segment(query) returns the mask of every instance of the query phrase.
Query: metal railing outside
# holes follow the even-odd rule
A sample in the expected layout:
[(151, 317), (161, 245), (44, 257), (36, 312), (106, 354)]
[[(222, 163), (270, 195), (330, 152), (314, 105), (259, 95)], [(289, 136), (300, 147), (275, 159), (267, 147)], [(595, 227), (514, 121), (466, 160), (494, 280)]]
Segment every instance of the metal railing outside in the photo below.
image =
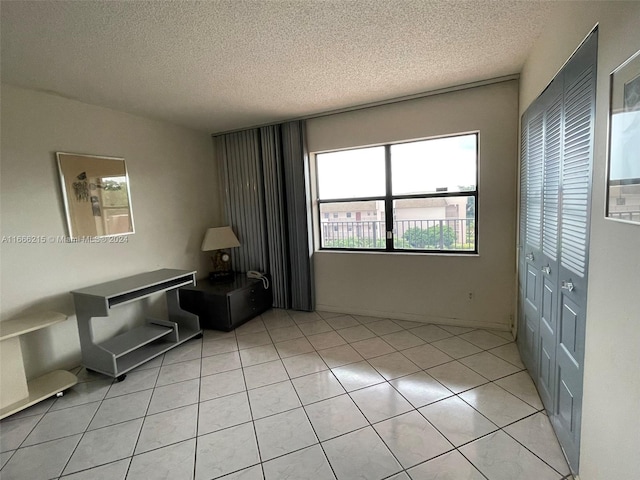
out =
[[(471, 251), (475, 250), (475, 220), (472, 218), (462, 219), (397, 220), (393, 222), (394, 242), (394, 249), (419, 250), (452, 250)], [(379, 249), (386, 249), (386, 230), (384, 221), (329, 221), (321, 221), (322, 248)]]
[(640, 210), (635, 211), (615, 212), (609, 212), (609, 217), (623, 220), (636, 222), (640, 222)]

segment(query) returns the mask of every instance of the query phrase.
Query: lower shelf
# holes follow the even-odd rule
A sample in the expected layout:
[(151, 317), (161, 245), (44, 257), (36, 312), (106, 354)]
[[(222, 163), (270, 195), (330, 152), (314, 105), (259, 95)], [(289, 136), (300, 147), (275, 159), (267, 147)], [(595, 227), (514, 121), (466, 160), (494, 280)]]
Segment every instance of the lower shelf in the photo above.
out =
[(145, 363), (201, 333), (201, 330), (191, 330), (184, 328), (180, 330), (180, 339), (178, 342), (172, 341), (167, 341), (162, 338), (150, 343), (148, 343), (116, 358), (115, 357), (116, 371), (114, 372), (105, 371), (92, 365), (83, 364), (87, 368), (116, 378)]
[(20, 411), (50, 397), (71, 387), (77, 383), (77, 377), (73, 374), (67, 371), (61, 370), (55, 370), (35, 379), (28, 381), (29, 396), (21, 401), (12, 404), (5, 407), (0, 410), (0, 419), (4, 418)]
[(155, 341), (172, 332), (173, 328), (151, 324), (147, 324), (132, 329), (126, 332), (101, 343), (99, 346), (113, 354), (116, 358), (131, 354), (138, 350), (145, 345)]

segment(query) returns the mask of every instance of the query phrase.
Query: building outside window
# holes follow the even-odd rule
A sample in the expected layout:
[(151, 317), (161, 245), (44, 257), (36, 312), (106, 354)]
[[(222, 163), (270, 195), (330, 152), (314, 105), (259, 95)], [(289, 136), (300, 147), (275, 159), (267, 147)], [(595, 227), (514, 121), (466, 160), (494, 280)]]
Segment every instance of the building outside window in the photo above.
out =
[[(477, 252), (477, 209), (478, 133), (471, 133), (439, 138), (324, 153), (318, 153), (316, 157), (318, 200), (322, 249), (368, 249), (372, 250), (471, 253)], [(332, 228), (324, 221), (331, 212), (333, 216)]]

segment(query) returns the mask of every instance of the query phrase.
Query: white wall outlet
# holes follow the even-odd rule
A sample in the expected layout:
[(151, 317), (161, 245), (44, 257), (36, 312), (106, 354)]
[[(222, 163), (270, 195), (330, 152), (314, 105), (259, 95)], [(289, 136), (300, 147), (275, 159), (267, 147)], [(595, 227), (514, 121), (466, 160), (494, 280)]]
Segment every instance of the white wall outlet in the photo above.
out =
[(472, 292), (468, 292), (468, 300), (473, 300), (474, 296), (474, 293)]

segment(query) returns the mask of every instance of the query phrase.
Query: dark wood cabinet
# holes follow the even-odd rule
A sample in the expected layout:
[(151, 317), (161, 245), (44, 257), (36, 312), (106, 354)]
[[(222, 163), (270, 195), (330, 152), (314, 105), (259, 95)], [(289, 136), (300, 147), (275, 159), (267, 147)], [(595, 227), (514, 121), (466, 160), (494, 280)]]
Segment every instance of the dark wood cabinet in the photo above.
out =
[(233, 282), (224, 283), (212, 283), (207, 280), (202, 280), (195, 286), (181, 288), (179, 292), (180, 305), (183, 309), (199, 316), (201, 328), (229, 331), (272, 307), (273, 300), (271, 287), (266, 289), (262, 279), (247, 278), (244, 273), (237, 273)]

